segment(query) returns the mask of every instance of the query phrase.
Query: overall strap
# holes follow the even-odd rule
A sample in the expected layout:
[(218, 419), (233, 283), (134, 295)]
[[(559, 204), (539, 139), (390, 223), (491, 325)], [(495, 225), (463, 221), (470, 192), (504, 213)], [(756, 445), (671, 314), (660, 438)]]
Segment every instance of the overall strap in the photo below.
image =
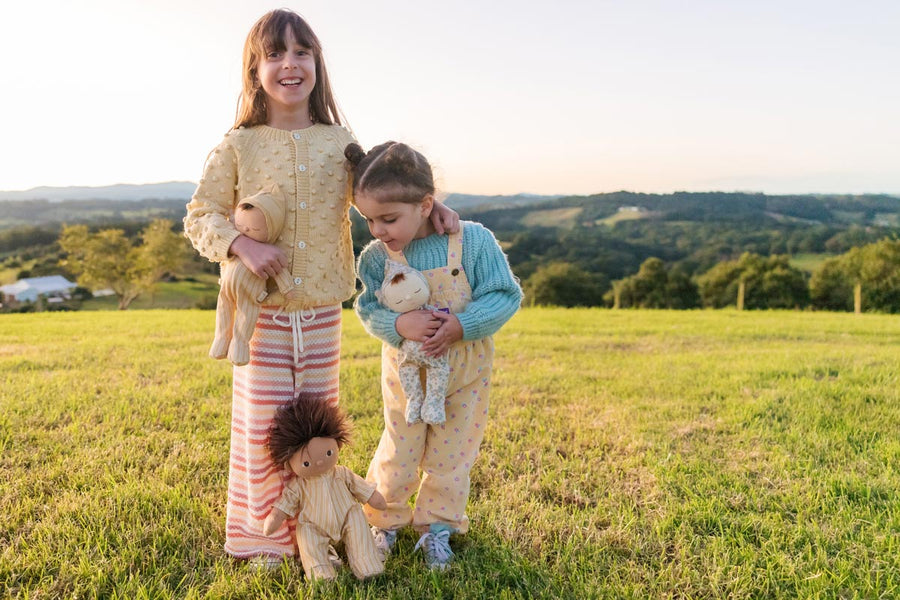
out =
[(382, 242), (380, 242), (383, 248), (387, 254), (389, 259), (407, 266), (409, 265), (402, 251), (393, 251), (389, 248)]
[(456, 233), (449, 234), (448, 239), (448, 247), (447, 266), (451, 268), (461, 268), (462, 262), (462, 250), (463, 228), (463, 222), (460, 220), (459, 229)]

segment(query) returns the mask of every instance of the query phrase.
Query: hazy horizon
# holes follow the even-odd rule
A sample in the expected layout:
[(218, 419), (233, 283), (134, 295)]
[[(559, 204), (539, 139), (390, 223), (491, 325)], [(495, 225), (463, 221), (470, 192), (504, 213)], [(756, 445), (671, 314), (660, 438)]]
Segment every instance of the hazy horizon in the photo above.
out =
[[(0, 201), (14, 200), (19, 201), (42, 200), (126, 200), (175, 199), (175, 196), (161, 198), (157, 196), (133, 196), (128, 198), (98, 197), (62, 197), (66, 191), (85, 190), (94, 190), (101, 191), (119, 188), (134, 188), (170, 186), (185, 186), (185, 196), (178, 195), (177, 198), (189, 198), (190, 193), (197, 184), (190, 181), (164, 181), (139, 184), (119, 183), (96, 186), (37, 186), (23, 190), (0, 190)], [(871, 192), (848, 194), (840, 192), (821, 192), (777, 194), (757, 190), (741, 189), (675, 190), (664, 192), (651, 192), (627, 189), (590, 192), (582, 194), (545, 193), (541, 194), (525, 191), (497, 194), (491, 194), (463, 191), (437, 191), (440, 198), (454, 195), (478, 197), (502, 197), (529, 196), (545, 198), (556, 198), (572, 196), (589, 196), (619, 193), (658, 195), (670, 195), (680, 193), (762, 194), (769, 196), (791, 195), (826, 196), (888, 196), (900, 199), (900, 195), (887, 192)], [(55, 198), (26, 197), (27, 193), (46, 191), (59, 196)]]

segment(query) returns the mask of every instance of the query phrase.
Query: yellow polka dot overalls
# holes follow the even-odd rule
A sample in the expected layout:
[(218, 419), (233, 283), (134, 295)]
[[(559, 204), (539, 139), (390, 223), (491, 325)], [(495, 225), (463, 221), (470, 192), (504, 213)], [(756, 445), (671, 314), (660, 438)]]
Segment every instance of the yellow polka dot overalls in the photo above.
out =
[[(397, 349), (387, 344), (382, 345), (382, 391), (384, 406), (385, 427), (378, 448), (367, 473), (367, 479), (375, 483), (389, 505), (384, 511), (365, 506), (367, 519), (374, 525), (388, 530), (410, 525), (423, 532), (433, 523), (446, 523), (462, 534), (468, 530), (468, 518), (465, 513), (470, 487), (469, 473), (479, 451), (488, 415), (490, 380), (494, 348), (492, 337), (477, 340), (456, 342), (449, 350), (450, 377), (445, 405), (447, 421), (435, 426), (422, 423), (408, 425), (405, 418), (406, 400), (399, 380)], [(454, 313), (463, 312), (471, 297), (471, 289), (462, 265), (462, 229), (448, 236), (448, 260), (446, 266), (424, 271), (431, 290), (429, 304)], [(408, 264), (403, 254), (387, 250), (391, 259)], [(407, 502), (418, 490), (415, 505), (412, 509)]]

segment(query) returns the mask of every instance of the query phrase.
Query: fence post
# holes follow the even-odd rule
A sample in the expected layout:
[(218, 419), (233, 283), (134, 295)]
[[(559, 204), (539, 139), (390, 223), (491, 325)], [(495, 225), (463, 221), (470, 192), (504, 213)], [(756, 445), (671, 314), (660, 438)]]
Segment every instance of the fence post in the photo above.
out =
[(744, 281), (739, 282), (737, 298), (737, 310), (741, 312), (744, 308), (745, 287), (746, 286)]
[(854, 314), (861, 314), (861, 308), (862, 304), (861, 297), (861, 282), (857, 282), (854, 287)]
[(613, 309), (620, 309), (620, 299), (621, 291), (618, 286), (613, 286), (614, 298), (614, 302)]

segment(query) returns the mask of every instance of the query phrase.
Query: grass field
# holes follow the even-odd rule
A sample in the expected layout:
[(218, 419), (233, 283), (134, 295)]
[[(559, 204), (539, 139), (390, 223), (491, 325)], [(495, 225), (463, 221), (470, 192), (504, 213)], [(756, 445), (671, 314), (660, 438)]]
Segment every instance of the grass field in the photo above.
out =
[[(210, 301), (214, 307), (218, 291), (218, 275), (208, 274), (193, 274), (193, 281), (182, 280), (174, 282), (167, 282), (163, 281), (156, 283), (153, 290), (142, 294), (132, 302), (128, 310), (167, 309), (188, 309), (196, 307), (197, 303), (203, 300)], [(118, 299), (114, 296), (92, 298), (84, 301), (81, 310), (118, 310)]]
[[(205, 356), (214, 324), (210, 311), (143, 311), (0, 315), (0, 597), (27, 598), (677, 598), (894, 598), (900, 596), (900, 329), (898, 317), (800, 312), (636, 311), (525, 309), (498, 335), (492, 418), (473, 476), (470, 535), (455, 542), (458, 558), (447, 573), (429, 573), (413, 549), (415, 534), (404, 531), (382, 577), (361, 584), (345, 571), (335, 582), (310, 584), (297, 564), (285, 563), (279, 571), (259, 573), (223, 555), (224, 511), (230, 416), (230, 370)], [(363, 474), (380, 432), (377, 344), (345, 313), (341, 402), (356, 420), (355, 443), (343, 453), (343, 463)]]
[(795, 254), (790, 257), (790, 263), (792, 266), (805, 272), (811, 274), (819, 268), (827, 259), (831, 258), (836, 255), (817, 253), (802, 253), (798, 254)]

